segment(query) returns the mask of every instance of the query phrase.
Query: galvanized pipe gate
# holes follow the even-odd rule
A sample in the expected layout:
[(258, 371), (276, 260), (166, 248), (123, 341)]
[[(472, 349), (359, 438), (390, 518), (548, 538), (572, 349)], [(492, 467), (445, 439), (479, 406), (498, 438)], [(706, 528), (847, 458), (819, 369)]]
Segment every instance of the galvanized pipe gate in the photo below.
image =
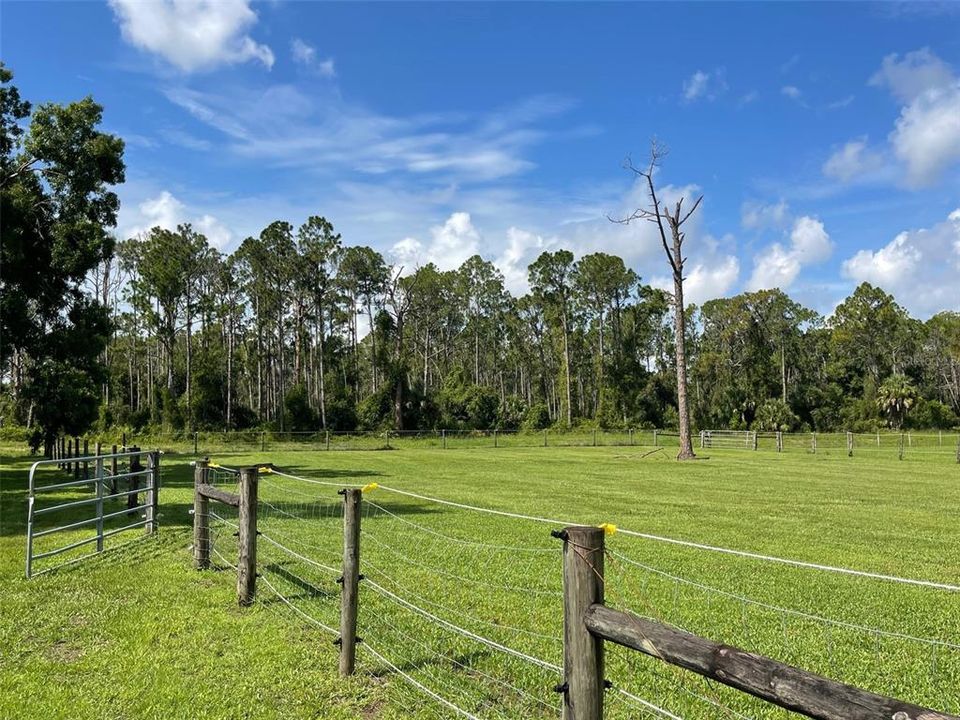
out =
[[(156, 451), (144, 453), (137, 447), (125, 451), (102, 455), (70, 456), (66, 469), (71, 480), (47, 484), (37, 483), (37, 469), (46, 466), (65, 466), (63, 457), (35, 462), (29, 472), (26, 554), (26, 578), (35, 576), (34, 564), (36, 560), (58, 555), (96, 542), (96, 553), (104, 552), (104, 539), (143, 526), (146, 535), (155, 532), (160, 481), (160, 452)], [(38, 553), (34, 548), (36, 539), (85, 527), (95, 525), (95, 535)], [(89, 485), (94, 496), (40, 507), (38, 501), (44, 493), (79, 488)], [(93, 507), (93, 514), (78, 520), (37, 530), (38, 519), (82, 507)], [(104, 521), (124, 515), (135, 515), (143, 511), (140, 519), (126, 525), (105, 530)], [(126, 497), (126, 507), (106, 511), (105, 502)], [(118, 472), (118, 462), (126, 461), (128, 465), (126, 472)], [(118, 480), (126, 480), (127, 490), (118, 490)], [(146, 467), (140, 461), (144, 454), (147, 460)], [(140, 494), (145, 497), (142, 505), (139, 501)], [(79, 469), (84, 467), (83, 478)], [(91, 466), (95, 471), (89, 476)]]

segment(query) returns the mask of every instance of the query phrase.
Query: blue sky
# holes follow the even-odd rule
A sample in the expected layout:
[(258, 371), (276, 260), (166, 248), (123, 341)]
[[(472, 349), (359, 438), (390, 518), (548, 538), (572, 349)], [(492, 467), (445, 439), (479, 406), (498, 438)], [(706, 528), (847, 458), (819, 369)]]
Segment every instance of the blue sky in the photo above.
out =
[(605, 217), (626, 213), (647, 200), (621, 163), (627, 155), (642, 163), (653, 135), (671, 149), (657, 177), (666, 198), (704, 194), (704, 204), (689, 232), (688, 298), (695, 302), (759, 287), (778, 287), (825, 313), (863, 279), (882, 285), (918, 316), (960, 307), (960, 17), (959, 4), (404, 4), (265, 3), (114, 0), (109, 3), (5, 2), (0, 8), (2, 53), (26, 99), (65, 102), (91, 94), (105, 106), (105, 127), (127, 139), (127, 177), (118, 234), (125, 237), (157, 224), (193, 223), (226, 252), (276, 218), (299, 224), (310, 214), (326, 214), (350, 244), (369, 244), (406, 269), (430, 261), (449, 269), (477, 251), (503, 269), (511, 290), (524, 291), (526, 265), (544, 249), (566, 247), (580, 254), (600, 250), (620, 254), (650, 283), (665, 282), (665, 265), (650, 225), (614, 226)]

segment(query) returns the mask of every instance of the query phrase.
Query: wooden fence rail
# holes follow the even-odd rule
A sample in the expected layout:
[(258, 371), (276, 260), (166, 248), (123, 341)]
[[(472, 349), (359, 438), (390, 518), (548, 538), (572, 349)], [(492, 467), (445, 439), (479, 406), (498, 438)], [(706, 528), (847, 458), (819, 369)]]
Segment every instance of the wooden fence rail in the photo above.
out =
[(603, 579), (604, 531), (598, 528), (577, 526), (553, 533), (564, 541), (564, 684), (564, 720), (603, 720), (603, 641), (610, 641), (740, 690), (785, 709), (819, 720), (956, 720), (960, 718), (873, 693), (734, 647), (723, 645), (664, 624), (604, 606), (602, 590)]

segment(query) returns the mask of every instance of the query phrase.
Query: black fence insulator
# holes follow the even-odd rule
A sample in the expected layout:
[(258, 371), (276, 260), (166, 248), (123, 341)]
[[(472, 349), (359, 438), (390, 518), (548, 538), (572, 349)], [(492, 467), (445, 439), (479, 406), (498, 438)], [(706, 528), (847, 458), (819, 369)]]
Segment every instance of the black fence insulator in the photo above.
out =
[(559, 539), (566, 541), (568, 537), (566, 530), (551, 530), (551, 537)]
[(564, 693), (568, 692), (569, 688), (569, 684), (567, 682), (563, 682), (563, 683), (555, 685), (553, 688), (553, 692), (558, 693)]

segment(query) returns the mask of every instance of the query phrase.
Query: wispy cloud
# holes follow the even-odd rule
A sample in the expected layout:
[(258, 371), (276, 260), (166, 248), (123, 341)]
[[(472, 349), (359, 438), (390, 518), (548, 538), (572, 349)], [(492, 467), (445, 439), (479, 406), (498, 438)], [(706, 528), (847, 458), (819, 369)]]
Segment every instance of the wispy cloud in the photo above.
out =
[(294, 62), (304, 67), (322, 77), (332, 78), (336, 75), (334, 62), (333, 58), (319, 59), (315, 48), (299, 38), (294, 38), (291, 43), (291, 54)]
[(780, 72), (784, 74), (789, 72), (796, 67), (802, 57), (798, 54), (794, 54), (786, 61), (780, 66)]
[(828, 110), (832, 110), (845, 108), (849, 106), (854, 102), (855, 98), (854, 94), (850, 94), (845, 97), (827, 104), (826, 107)]
[(683, 99), (687, 102), (693, 102), (697, 100), (713, 100), (727, 91), (726, 72), (725, 68), (720, 67), (710, 71), (697, 70), (683, 83)]
[(441, 175), (464, 181), (486, 181), (517, 174), (533, 167), (525, 152), (551, 135), (542, 125), (569, 109), (571, 101), (554, 96), (540, 95), (480, 116), (443, 114), (403, 117), (385, 115), (342, 101), (336, 93), (306, 95), (293, 85), (274, 85), (255, 92), (248, 89), (213, 93), (178, 87), (165, 92), (169, 100), (221, 134), (229, 152), (241, 157), (263, 161), (275, 166), (294, 167), (323, 171), (336, 169), (376, 175), (394, 172)]

